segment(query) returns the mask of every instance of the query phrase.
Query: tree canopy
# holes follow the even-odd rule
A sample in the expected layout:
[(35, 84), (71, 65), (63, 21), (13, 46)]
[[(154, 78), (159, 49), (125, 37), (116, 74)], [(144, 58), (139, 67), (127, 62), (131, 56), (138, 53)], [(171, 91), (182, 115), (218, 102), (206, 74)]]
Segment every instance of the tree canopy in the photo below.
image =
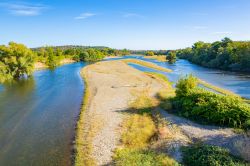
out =
[(0, 82), (3, 82), (10, 79), (17, 79), (21, 77), (22, 76), (26, 75), (28, 76), (32, 74), (34, 67), (34, 53), (28, 48), (22, 44), (18, 44), (13, 42), (9, 42), (8, 46), (2, 45), (0, 47)]
[(214, 43), (197, 42), (190, 48), (183, 49), (177, 50), (177, 56), (180, 58), (186, 59), (192, 62), (206, 67), (215, 68), (226, 70), (239, 71), (245, 71), (250, 72), (250, 42), (238, 41), (233, 41), (229, 38), (225, 38), (220, 41), (212, 42)]

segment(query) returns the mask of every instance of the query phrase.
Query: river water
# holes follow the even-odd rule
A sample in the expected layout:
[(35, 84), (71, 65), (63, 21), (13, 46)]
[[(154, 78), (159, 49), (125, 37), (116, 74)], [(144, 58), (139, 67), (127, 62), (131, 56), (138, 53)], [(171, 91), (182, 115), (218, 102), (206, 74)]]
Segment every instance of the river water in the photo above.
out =
[(34, 73), (33, 78), (22, 80), (16, 83), (0, 86), (0, 166), (36, 165), (40, 166), (58, 165), (62, 166), (67, 165), (71, 165), (72, 143), (76, 121), (80, 110), (84, 86), (79, 73), (80, 69), (86, 64), (80, 63), (76, 63), (59, 67), (53, 71), (47, 70), (41, 70)]
[[(59, 67), (53, 71), (47, 70), (36, 71), (32, 78), (22, 80), (16, 83), (0, 85), (0, 165), (7, 166), (30, 165), (43, 166), (58, 165), (63, 166), (71, 165), (72, 146), (72, 142), (74, 134), (74, 129), (81, 105), (84, 88), (84, 84), (79, 74), (81, 68), (87, 65), (83, 63), (75, 63)], [(122, 58), (136, 58), (152, 62), (163, 67), (172, 69), (173, 73), (167, 73), (156, 71), (166, 75), (171, 82), (176, 82), (180, 76), (192, 73), (194, 75), (206, 81), (215, 85), (232, 91), (246, 98), (250, 98), (250, 75), (236, 73), (210, 69), (195, 65), (185, 60), (179, 60), (174, 64), (169, 64), (166, 62), (159, 62), (155, 60), (146, 59), (140, 56), (126, 56)], [(130, 65), (140, 70), (147, 71), (155, 71), (155, 70), (133, 64)], [(120, 58), (108, 59), (111, 60), (122, 59)]]

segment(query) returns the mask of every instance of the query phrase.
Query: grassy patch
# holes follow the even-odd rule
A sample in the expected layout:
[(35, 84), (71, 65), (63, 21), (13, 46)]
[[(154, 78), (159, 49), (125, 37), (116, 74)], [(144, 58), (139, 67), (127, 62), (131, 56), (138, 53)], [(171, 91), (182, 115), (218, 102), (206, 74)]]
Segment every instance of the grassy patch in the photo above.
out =
[(124, 121), (122, 126), (124, 130), (122, 135), (121, 140), (124, 146), (132, 148), (138, 148), (147, 146), (147, 145), (152, 137), (155, 135), (156, 131), (156, 127), (152, 118), (148, 115), (140, 115), (136, 114), (129, 117)]
[(161, 154), (156, 154), (158, 153), (149, 150), (137, 149), (131, 149), (125, 148), (123, 149), (117, 149), (114, 157), (115, 161), (115, 164), (118, 166), (174, 166), (179, 164), (174, 160), (165, 155)]
[(162, 123), (160, 119), (154, 116), (153, 109), (157, 106), (157, 102), (153, 99), (148, 96), (146, 92), (140, 92), (136, 98), (131, 104), (131, 114), (128, 114), (128, 117), (123, 121), (122, 126), (122, 134), (121, 138), (122, 148), (116, 149), (114, 157), (114, 161), (115, 165), (122, 166), (132, 165), (133, 166), (169, 166), (178, 165), (178, 163), (163, 153), (158, 153), (154, 150), (152, 150), (151, 145), (156, 141), (155, 136), (157, 136), (159, 132), (159, 128)]
[(92, 144), (91, 142), (93, 135), (90, 131), (86, 132), (85, 119), (84, 113), (88, 108), (90, 95), (90, 91), (88, 87), (88, 83), (84, 72), (82, 69), (81, 74), (81, 76), (86, 79), (84, 79), (85, 83), (85, 93), (84, 95), (82, 107), (77, 124), (76, 136), (75, 140), (76, 144), (75, 161), (75, 166), (90, 166), (95, 165), (95, 161), (94, 160), (91, 156), (92, 150)]
[(217, 146), (205, 145), (200, 144), (196, 144), (188, 147), (183, 147), (182, 152), (183, 150), (183, 161), (185, 165), (192, 166), (206, 166), (204, 165), (211, 166), (246, 166), (247, 164), (243, 161), (236, 157), (231, 155), (228, 150), (225, 149)]
[(166, 62), (167, 60), (166, 59), (166, 55), (158, 55), (160, 56), (154, 55), (156, 56), (144, 56), (144, 58), (149, 59), (154, 59), (161, 62)]
[(153, 63), (140, 60), (134, 59), (123, 59), (125, 60), (121, 60), (127, 63), (133, 63), (137, 64), (150, 68), (161, 71), (166, 72), (172, 72), (172, 70), (159, 66)]

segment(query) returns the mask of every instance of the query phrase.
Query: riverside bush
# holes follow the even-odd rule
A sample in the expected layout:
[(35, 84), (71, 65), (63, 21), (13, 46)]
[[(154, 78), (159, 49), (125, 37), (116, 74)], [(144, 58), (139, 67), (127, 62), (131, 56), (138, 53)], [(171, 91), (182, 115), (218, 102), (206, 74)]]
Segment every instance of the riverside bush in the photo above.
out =
[(189, 147), (184, 147), (182, 148), (183, 154), (183, 161), (185, 165), (192, 166), (239, 166), (246, 166), (246, 163), (238, 158), (234, 156), (231, 155), (228, 150), (217, 146), (205, 145), (200, 144), (196, 144)]
[(177, 108), (179, 114), (187, 118), (190, 118), (197, 121), (202, 122), (219, 125), (240, 128), (249, 128), (250, 126), (249, 122), (250, 118), (250, 109), (249, 105), (244, 102), (241, 98), (229, 95), (223, 96), (225, 95), (218, 94), (193, 86), (192, 81), (193, 83), (193, 77), (188, 77), (180, 80), (177, 84), (176, 97), (173, 99), (174, 107)]
[(115, 158), (115, 165), (120, 166), (177, 166), (178, 164), (176, 161), (163, 154), (158, 154), (152, 151), (148, 150), (144, 150), (132, 149), (125, 148), (123, 149), (117, 149), (115, 153), (114, 160)]

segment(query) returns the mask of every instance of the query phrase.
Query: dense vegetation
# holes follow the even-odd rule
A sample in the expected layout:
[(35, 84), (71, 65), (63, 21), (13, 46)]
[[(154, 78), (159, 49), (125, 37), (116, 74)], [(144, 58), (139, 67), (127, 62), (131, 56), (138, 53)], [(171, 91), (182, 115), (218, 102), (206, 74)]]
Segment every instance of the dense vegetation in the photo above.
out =
[(176, 96), (173, 100), (174, 105), (177, 110), (178, 114), (187, 118), (190, 118), (194, 120), (199, 122), (219, 125), (240, 128), (250, 128), (250, 106), (247, 104), (239, 97), (228, 95), (224, 95), (218, 94), (202, 89), (197, 86), (197, 79), (192, 76), (188, 76), (179, 80), (176, 86)]
[(192, 166), (239, 166), (246, 166), (247, 164), (239, 159), (231, 155), (228, 150), (217, 146), (206, 145), (198, 144), (197, 145), (193, 145), (188, 147), (183, 147), (183, 161), (185, 165)]
[(40, 62), (46, 65), (50, 68), (54, 68), (61, 64), (61, 60), (68, 59), (78, 61), (98, 61), (102, 59), (107, 56), (120, 56), (129, 54), (130, 53), (127, 49), (119, 50), (113, 49), (105, 47), (96, 47), (74, 46), (65, 46), (49, 47), (49, 46), (31, 49), (28, 48), (24, 45), (11, 42), (7, 46), (3, 45), (0, 45), (0, 83), (4, 82), (8, 80), (17, 79), (23, 76), (27, 76), (31, 75), (34, 69), (34, 62)]
[(98, 61), (103, 59), (104, 57), (109, 56), (120, 56), (124, 55), (129, 54), (129, 51), (124, 49), (125, 50), (117, 50), (105, 47), (90, 47), (70, 46), (61, 46), (59, 47), (43, 47), (34, 49), (37, 55), (37, 60), (44, 63), (53, 68), (59, 64), (60, 60), (67, 58), (74, 59), (72, 60), (79, 61)]
[(115, 162), (117, 166), (178, 166), (177, 162), (174, 160), (163, 154), (158, 154), (154, 152), (149, 150), (133, 149), (119, 149), (118, 151), (117, 149), (115, 156), (114, 155)]
[(206, 67), (215, 68), (226, 70), (239, 71), (245, 71), (250, 72), (250, 42), (238, 41), (232, 41), (232, 40), (228, 38), (224, 38), (223, 40), (214, 42), (214, 43), (197, 42), (190, 48), (183, 49), (177, 50), (177, 57), (181, 58), (186, 59), (196, 64), (198, 64)]
[(2, 82), (13, 79), (17, 79), (25, 75), (30, 76), (34, 68), (34, 55), (32, 51), (25, 46), (21, 44), (17, 44), (13, 42), (10, 42), (8, 46), (1, 45), (0, 48), (0, 82)]
[(176, 52), (172, 51), (171, 52), (170, 51), (166, 57), (167, 61), (170, 63), (175, 63), (177, 59)]

